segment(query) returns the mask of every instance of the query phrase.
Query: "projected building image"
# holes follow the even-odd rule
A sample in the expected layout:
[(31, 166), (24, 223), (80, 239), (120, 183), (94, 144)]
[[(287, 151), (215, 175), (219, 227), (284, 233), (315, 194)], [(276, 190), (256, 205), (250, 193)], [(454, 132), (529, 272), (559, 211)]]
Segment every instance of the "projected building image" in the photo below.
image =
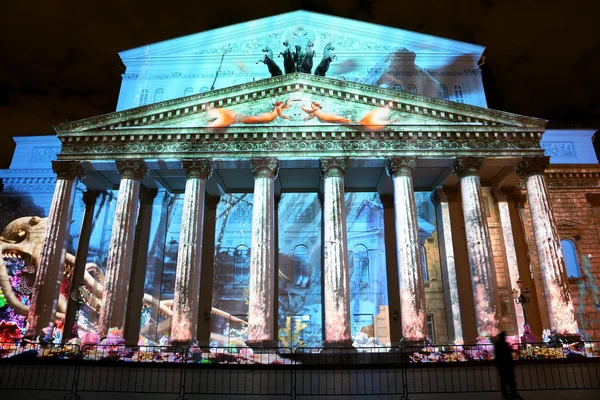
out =
[(488, 109), (478, 64), (485, 47), (336, 17), (299, 11), (135, 48), (119, 54), (126, 68), (115, 112), (55, 126), (56, 136), (20, 137), (10, 169), (2, 170), (0, 291), (0, 341), (40, 340), (51, 342), (202, 345), (217, 347), (348, 347), (371, 349), (414, 343), (487, 343), (502, 330), (516, 341), (538, 341), (549, 334), (600, 340), (598, 289), (600, 168), (592, 146), (593, 130), (546, 129), (546, 120)]

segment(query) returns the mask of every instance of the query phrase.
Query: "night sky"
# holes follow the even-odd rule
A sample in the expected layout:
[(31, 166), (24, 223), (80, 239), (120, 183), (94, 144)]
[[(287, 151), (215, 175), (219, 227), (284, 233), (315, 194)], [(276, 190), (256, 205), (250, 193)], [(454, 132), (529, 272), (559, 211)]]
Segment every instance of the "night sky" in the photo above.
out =
[(117, 53), (134, 47), (262, 17), (302, 9), (366, 21), (486, 46), (486, 63), (482, 68), (489, 108), (548, 119), (555, 123), (580, 124), (584, 127), (600, 128), (600, 41), (598, 9), (594, 1), (472, 0), (407, 1), (395, 0), (346, 0), (336, 1), (302, 0), (147, 1), (143, 2), (107, 0), (100, 2), (54, 0), (6, 1), (0, 3), (0, 120), (2, 127), (0, 138), (0, 168), (8, 167), (14, 146), (11, 137), (18, 135), (53, 134), (52, 125), (114, 111), (117, 100), (121, 74), (124, 70)]

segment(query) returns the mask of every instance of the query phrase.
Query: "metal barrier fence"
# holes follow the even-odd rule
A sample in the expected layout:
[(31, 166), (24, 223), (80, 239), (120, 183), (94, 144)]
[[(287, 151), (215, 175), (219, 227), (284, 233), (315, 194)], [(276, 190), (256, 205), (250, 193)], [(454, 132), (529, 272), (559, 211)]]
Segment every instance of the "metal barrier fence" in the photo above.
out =
[(310, 348), (298, 348), (295, 352), (295, 358), (297, 362), (295, 369), (295, 396), (366, 395), (404, 395), (406, 382), (402, 368), (402, 353), (400, 348), (388, 348), (374, 347), (372, 348), (336, 348), (332, 349)]
[(25, 343), (0, 343), (0, 389), (11, 390), (36, 390), (72, 392), (76, 389), (74, 385), (78, 371), (78, 361), (80, 354), (80, 348), (76, 345)]
[(295, 363), (292, 357), (292, 349), (284, 347), (267, 347), (256, 349), (237, 347), (205, 347), (191, 346), (186, 353), (186, 362), (184, 370), (185, 383), (184, 388), (185, 394), (220, 395), (262, 395), (291, 397), (293, 392), (293, 367)]
[[(399, 395), (404, 399), (413, 394), (483, 392), (500, 391), (497, 369), (493, 362), (493, 345), (435, 346), (409, 346), (402, 348), (299, 348), (293, 351), (289, 348), (204, 347), (95, 345), (79, 347), (74, 345), (0, 343), (0, 390), (49, 390), (66, 392), (76, 397), (82, 392), (159, 393), (174, 395), (181, 399), (185, 394), (211, 395), (263, 395), (291, 398), (303, 396)], [(599, 342), (575, 345), (550, 345), (540, 343), (514, 346), (515, 372), (518, 390), (579, 389), (600, 389), (600, 356), (597, 352)]]

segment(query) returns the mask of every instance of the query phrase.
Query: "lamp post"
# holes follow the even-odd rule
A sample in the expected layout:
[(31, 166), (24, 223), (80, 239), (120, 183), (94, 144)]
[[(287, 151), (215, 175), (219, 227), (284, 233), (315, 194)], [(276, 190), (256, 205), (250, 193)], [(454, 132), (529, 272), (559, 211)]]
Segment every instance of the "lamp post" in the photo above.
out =
[(512, 293), (514, 299), (516, 303), (521, 305), (523, 310), (524, 324), (526, 325), (528, 324), (527, 320), (525, 307), (530, 301), (530, 296), (531, 292), (529, 288), (525, 288), (523, 291), (523, 282), (521, 279), (517, 279), (517, 284), (519, 291), (513, 288)]

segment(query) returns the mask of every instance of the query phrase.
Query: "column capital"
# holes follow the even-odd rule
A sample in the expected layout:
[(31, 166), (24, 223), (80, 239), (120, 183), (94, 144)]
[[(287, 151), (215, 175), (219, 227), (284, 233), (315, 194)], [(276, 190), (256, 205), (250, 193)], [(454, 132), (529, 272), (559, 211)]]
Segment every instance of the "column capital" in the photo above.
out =
[(538, 156), (534, 157), (526, 157), (522, 159), (518, 165), (515, 170), (518, 175), (522, 178), (533, 175), (539, 174), (543, 174), (546, 168), (550, 162), (550, 157), (546, 156)]
[(263, 177), (274, 178), (278, 175), (278, 160), (275, 158), (253, 158), (250, 160), (255, 179)]
[(593, 207), (600, 207), (600, 193), (587, 193), (586, 196), (586, 198), (588, 201), (592, 206)]
[(334, 177), (344, 177), (347, 164), (347, 160), (344, 158), (320, 158), (320, 166), (321, 174), (323, 178)]
[(86, 208), (93, 208), (95, 205), (97, 199), (100, 194), (100, 192), (87, 189), (84, 193), (83, 191), (82, 199)]
[(161, 196), (163, 207), (170, 207), (170, 206), (172, 203), (174, 196), (165, 189), (160, 189), (158, 192)]
[(479, 174), (479, 170), (483, 167), (484, 161), (484, 157), (462, 157), (456, 159), (451, 168), (452, 169), (452, 173), (461, 178), (468, 176), (476, 176)]
[(438, 205), (442, 203), (443, 202), (448, 202), (448, 198), (447, 194), (443, 188), (439, 187), (438, 187), (431, 193), (430, 198), (432, 202), (434, 205)]
[(386, 171), (388, 175), (392, 177), (401, 176), (412, 176), (412, 171), (416, 168), (417, 158), (415, 157), (399, 157), (397, 158), (391, 158), (387, 160), (386, 165)]
[(520, 201), (521, 192), (513, 186), (509, 187), (505, 186), (496, 188), (492, 191), (492, 195), (495, 201), (497, 202), (501, 201), (505, 202), (511, 200)]
[(182, 168), (186, 174), (187, 179), (192, 178), (205, 179), (209, 179), (212, 174), (212, 169), (209, 159), (181, 159)]
[(139, 194), (139, 199), (141, 204), (148, 204), (153, 202), (158, 193), (158, 189), (145, 188), (141, 188)]
[(59, 179), (67, 179), (71, 180), (77, 178), (81, 179), (86, 176), (86, 172), (80, 162), (76, 161), (69, 161), (54, 160), (52, 163), (52, 169)]
[(148, 170), (143, 160), (131, 159), (124, 160), (116, 160), (116, 168), (120, 175), (122, 179), (131, 179), (140, 181), (148, 176)]

